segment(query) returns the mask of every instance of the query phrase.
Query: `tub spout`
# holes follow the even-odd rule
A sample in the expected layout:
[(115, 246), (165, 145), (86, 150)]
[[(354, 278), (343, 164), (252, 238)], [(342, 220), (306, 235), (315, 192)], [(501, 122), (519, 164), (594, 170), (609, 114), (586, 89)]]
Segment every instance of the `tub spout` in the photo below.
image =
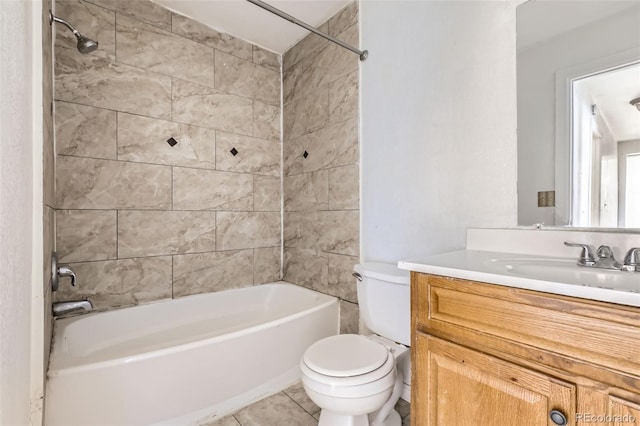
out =
[(53, 303), (53, 317), (58, 316), (73, 312), (80, 311), (89, 311), (93, 309), (92, 303), (88, 300), (80, 300), (76, 301), (71, 301), (57, 302)]

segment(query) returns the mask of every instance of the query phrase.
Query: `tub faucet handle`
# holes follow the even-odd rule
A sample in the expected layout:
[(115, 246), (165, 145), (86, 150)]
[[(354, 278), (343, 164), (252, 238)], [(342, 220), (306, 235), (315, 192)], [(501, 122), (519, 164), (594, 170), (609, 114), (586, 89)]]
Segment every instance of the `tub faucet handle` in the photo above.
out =
[(71, 285), (74, 286), (76, 285), (77, 277), (74, 271), (67, 265), (59, 265), (58, 268), (58, 275), (61, 277), (70, 277), (71, 279)]

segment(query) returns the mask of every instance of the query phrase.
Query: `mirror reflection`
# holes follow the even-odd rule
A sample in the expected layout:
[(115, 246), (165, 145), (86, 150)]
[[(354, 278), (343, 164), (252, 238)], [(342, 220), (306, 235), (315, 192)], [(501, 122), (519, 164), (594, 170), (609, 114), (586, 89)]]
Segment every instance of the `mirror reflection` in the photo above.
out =
[(520, 225), (542, 224), (559, 226), (640, 228), (640, 99), (640, 36), (640, 1), (537, 1), (531, 0), (517, 7), (518, 118), (518, 220)]

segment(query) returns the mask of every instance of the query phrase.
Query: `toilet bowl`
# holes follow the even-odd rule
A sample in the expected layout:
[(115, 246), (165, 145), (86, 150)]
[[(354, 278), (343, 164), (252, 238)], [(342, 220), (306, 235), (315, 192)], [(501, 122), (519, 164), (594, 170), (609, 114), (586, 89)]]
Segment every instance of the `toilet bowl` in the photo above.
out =
[(401, 394), (403, 383), (403, 374), (398, 365), (398, 360), (409, 354), (407, 347), (376, 335), (366, 336), (351, 334), (344, 334), (323, 339), (309, 347), (301, 360), (302, 382), (307, 395), (322, 409), (318, 426), (400, 426), (401, 422), (399, 414), (393, 409)]
[(337, 335), (320, 340), (309, 347), (301, 360), (302, 382), (306, 393), (321, 409), (319, 426), (401, 426), (401, 418), (394, 408), (401, 394), (408, 400), (410, 371), (408, 346), (410, 342), (410, 280), (408, 271), (400, 270), (393, 264), (371, 262), (354, 265), (354, 276), (357, 280), (357, 295), (362, 323), (374, 334), (367, 336), (352, 334)]

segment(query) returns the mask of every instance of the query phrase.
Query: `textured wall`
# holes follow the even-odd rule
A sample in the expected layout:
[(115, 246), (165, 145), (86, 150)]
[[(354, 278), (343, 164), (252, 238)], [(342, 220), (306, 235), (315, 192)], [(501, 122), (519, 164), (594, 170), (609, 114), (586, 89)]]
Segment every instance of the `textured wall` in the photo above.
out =
[[(55, 296), (57, 300), (87, 297), (99, 308), (125, 305), (278, 280), (280, 276), (281, 195), (280, 162), (280, 73), (279, 56), (218, 32), (148, 1), (60, 0), (56, 2), (57, 14), (75, 24), (80, 32), (100, 41), (100, 49), (86, 56), (76, 52), (74, 36), (61, 26), (57, 26), (55, 80), (57, 249), (62, 262), (71, 263), (79, 277), (79, 286), (73, 289), (65, 279)], [(179, 143), (171, 148), (166, 140), (173, 136)]]
[(34, 74), (31, 48), (34, 35), (40, 37), (32, 21), (32, 7), (40, 5), (35, 3), (18, 1), (0, 1), (0, 114), (0, 130), (2, 151), (0, 155), (0, 425), (26, 425), (30, 423), (30, 387), (32, 283), (40, 280), (32, 273), (33, 221), (34, 205), (33, 201), (34, 179), (40, 180), (33, 168), (33, 154), (37, 132), (33, 128), (34, 106), (32, 101), (34, 92), (33, 81)]
[[(343, 332), (358, 332), (358, 315), (355, 278), (351, 277), (353, 266), (359, 260), (359, 209), (358, 74), (359, 60), (358, 56), (315, 35), (311, 34), (285, 53), (283, 65), (283, 106), (284, 145), (283, 149), (284, 225), (284, 280), (341, 298), (341, 328)], [(353, 2), (318, 28), (348, 43), (358, 47), (358, 4)]]
[(516, 175), (515, 4), (511, 2), (483, 1), (417, 1), (365, 2), (361, 4), (362, 44), (372, 52), (362, 67), (362, 260), (390, 262), (464, 248), (467, 228), (515, 226), (517, 211)]

